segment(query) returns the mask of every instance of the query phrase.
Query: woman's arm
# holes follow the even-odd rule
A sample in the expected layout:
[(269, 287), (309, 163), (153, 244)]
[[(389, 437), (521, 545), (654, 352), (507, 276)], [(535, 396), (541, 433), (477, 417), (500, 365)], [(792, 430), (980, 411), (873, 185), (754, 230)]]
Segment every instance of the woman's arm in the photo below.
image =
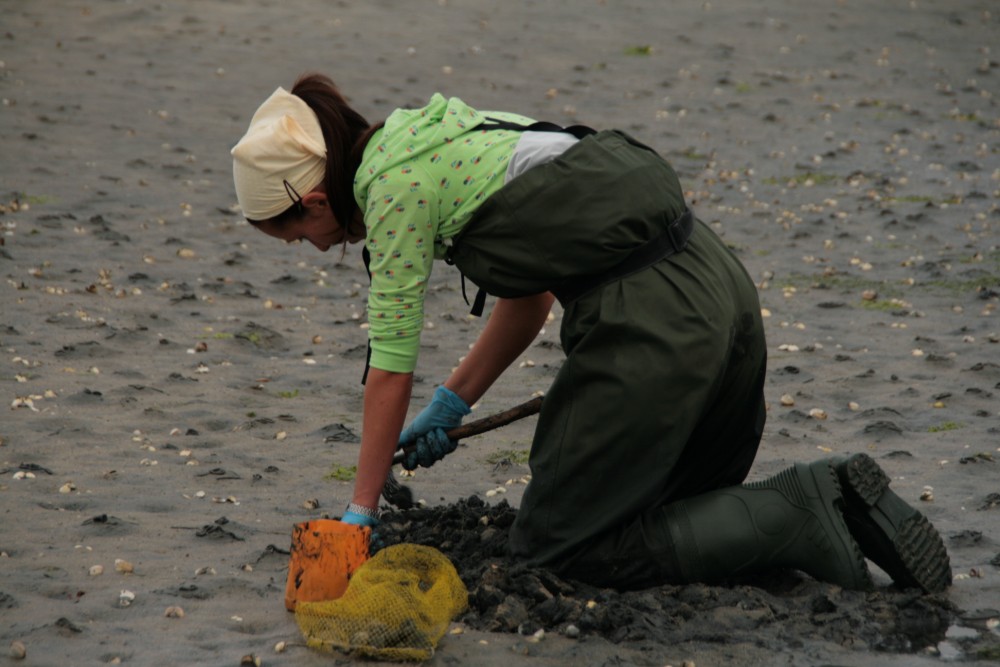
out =
[(469, 353), (444, 385), (457, 394), (469, 405), (475, 403), (512, 362), (531, 344), (544, 324), (554, 301), (554, 295), (546, 292), (533, 296), (498, 300), (482, 333)]
[[(471, 351), (445, 384), (470, 405), (479, 399), (498, 377), (527, 347), (536, 338), (550, 311), (554, 298), (549, 292), (516, 299), (499, 299), (482, 333)], [(385, 482), (405, 419), (412, 388), (412, 373), (397, 373), (371, 368), (365, 388), (362, 441), (352, 502), (365, 507), (376, 508)]]
[(373, 509), (378, 507), (380, 495), (389, 471), (408, 408), (412, 386), (413, 373), (397, 373), (371, 368), (365, 385), (362, 440), (352, 502)]

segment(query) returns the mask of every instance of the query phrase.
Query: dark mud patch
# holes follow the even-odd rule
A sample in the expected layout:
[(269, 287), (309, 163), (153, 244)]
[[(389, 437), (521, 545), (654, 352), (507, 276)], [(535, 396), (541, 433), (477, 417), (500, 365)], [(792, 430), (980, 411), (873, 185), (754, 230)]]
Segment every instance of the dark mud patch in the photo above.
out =
[(534, 635), (539, 629), (572, 637), (596, 635), (615, 643), (668, 646), (691, 642), (734, 645), (747, 644), (777, 651), (799, 648), (810, 642), (827, 642), (864, 651), (911, 653), (937, 646), (961, 613), (944, 595), (929, 595), (887, 587), (868, 592), (850, 591), (811, 579), (796, 572), (782, 571), (717, 585), (665, 585), (637, 591), (618, 591), (563, 579), (551, 572), (517, 563), (507, 553), (508, 533), (517, 511), (505, 502), (490, 506), (476, 496), (447, 506), (385, 512), (380, 533), (386, 545), (404, 542), (434, 546), (450, 558), (469, 591), (469, 611), (459, 620), (476, 630)]

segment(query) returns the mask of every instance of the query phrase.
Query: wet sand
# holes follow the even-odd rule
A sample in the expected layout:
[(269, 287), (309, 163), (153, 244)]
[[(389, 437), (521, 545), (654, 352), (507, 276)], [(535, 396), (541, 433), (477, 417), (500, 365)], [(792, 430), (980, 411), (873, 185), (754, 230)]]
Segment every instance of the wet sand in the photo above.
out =
[[(718, 2), (666, 6), (658, 2), (500, 3), (446, 1), (288, 4), (258, 0), (26, 3), (0, 0), (0, 205), (0, 336), (4, 409), (0, 429), (0, 648), (21, 641), (29, 664), (237, 665), (251, 653), (268, 665), (349, 663), (305, 648), (283, 599), (291, 525), (307, 519), (340, 514), (352, 490), (342, 474), (355, 464), (360, 433), (366, 280), (359, 254), (283, 245), (248, 228), (235, 207), (229, 153), (260, 101), (307, 69), (328, 72), (372, 121), (441, 90), (483, 109), (506, 109), (557, 122), (626, 129), (674, 162), (695, 212), (731, 245), (759, 286), (769, 341), (768, 424), (751, 480), (767, 477), (796, 461), (865, 450), (888, 471), (898, 494), (922, 510), (945, 537), (956, 581), (944, 596), (922, 596), (896, 590), (875, 566), (876, 592), (850, 593), (791, 572), (720, 586), (667, 587), (629, 596), (590, 590), (563, 591), (569, 601), (597, 599), (616, 612), (572, 639), (555, 620), (540, 642), (474, 612), (455, 623), (430, 664), (873, 665), (991, 664), (1000, 659), (1000, 473), (1000, 208), (1000, 115), (996, 101), (1000, 12), (987, 1), (856, 3)], [(469, 440), (446, 460), (405, 480), (433, 514), (460, 510), (475, 496), (501, 514), (519, 503), (533, 418)], [(441, 264), (434, 271), (412, 413), (418, 410), (472, 344), (481, 323), (468, 317), (457, 272)], [(561, 361), (558, 307), (539, 339), (476, 407), (475, 417), (502, 410), (545, 390)], [(546, 625), (533, 615), (522, 632)]]

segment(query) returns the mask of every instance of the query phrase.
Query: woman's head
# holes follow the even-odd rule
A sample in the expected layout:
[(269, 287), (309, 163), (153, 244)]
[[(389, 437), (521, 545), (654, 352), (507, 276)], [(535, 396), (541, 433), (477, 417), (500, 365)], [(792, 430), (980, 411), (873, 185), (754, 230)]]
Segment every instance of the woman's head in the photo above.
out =
[(357, 207), (353, 195), (353, 179), (365, 144), (374, 130), (361, 115), (351, 108), (331, 80), (323, 75), (311, 74), (299, 77), (290, 93), (279, 88), (265, 101), (253, 116), (248, 131), (232, 150), (237, 197), (247, 219), (270, 234), (307, 217), (312, 207), (318, 204), (328, 208), (334, 222), (344, 227), (344, 240), (351, 240), (345, 230), (357, 220)]

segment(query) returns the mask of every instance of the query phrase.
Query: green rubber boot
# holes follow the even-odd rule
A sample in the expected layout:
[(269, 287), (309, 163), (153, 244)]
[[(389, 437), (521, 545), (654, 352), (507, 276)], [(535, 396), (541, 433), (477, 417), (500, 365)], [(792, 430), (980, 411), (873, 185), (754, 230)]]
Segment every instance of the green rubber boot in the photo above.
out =
[(705, 582), (777, 568), (790, 568), (802, 571), (819, 580), (833, 583), (849, 589), (869, 589), (872, 582), (863, 554), (848, 530), (841, 512), (843, 501), (840, 485), (831, 461), (821, 461), (811, 464), (797, 464), (767, 480), (718, 490), (672, 503), (664, 508), (673, 544), (675, 567), (684, 580)]
[(889, 574), (897, 585), (904, 588), (919, 588), (928, 592), (940, 592), (948, 587), (952, 580), (949, 557), (939, 534), (924, 516), (889, 489), (889, 478), (875, 461), (865, 454), (861, 453), (836, 461), (836, 470), (844, 491), (846, 524), (865, 555)]

